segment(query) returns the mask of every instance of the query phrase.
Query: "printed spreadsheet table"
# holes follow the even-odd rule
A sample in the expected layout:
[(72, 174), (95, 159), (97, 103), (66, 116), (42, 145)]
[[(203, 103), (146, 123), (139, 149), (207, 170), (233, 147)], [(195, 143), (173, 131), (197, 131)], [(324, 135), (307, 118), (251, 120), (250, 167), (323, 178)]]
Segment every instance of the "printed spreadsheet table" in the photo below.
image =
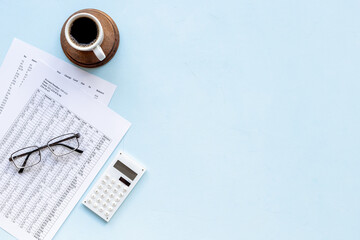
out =
[(66, 81), (74, 83), (74, 85), (82, 90), (94, 99), (107, 105), (110, 101), (116, 87), (115, 85), (78, 68), (59, 59), (18, 39), (15, 38), (12, 43), (10, 48), (1, 66), (0, 73), (1, 82), (0, 93), (0, 116), (7, 107), (8, 100), (12, 98), (29, 78), (34, 68), (38, 65), (43, 65), (44, 63), (51, 68)]
[[(0, 180), (2, 184), (0, 190), (0, 214), (14, 223), (37, 239), (43, 239), (73, 196), (77, 188), (81, 185), (110, 143), (111, 139), (46, 94), (38, 89), (32, 96), (3, 138), (0, 143)], [(12, 152), (27, 146), (41, 146), (45, 144), (52, 138), (67, 133), (76, 133), (80, 133), (80, 149), (85, 150), (81, 155), (75, 152), (61, 158), (57, 158), (47, 149), (41, 151), (42, 161), (38, 165), (19, 175), (18, 171), (8, 159)]]

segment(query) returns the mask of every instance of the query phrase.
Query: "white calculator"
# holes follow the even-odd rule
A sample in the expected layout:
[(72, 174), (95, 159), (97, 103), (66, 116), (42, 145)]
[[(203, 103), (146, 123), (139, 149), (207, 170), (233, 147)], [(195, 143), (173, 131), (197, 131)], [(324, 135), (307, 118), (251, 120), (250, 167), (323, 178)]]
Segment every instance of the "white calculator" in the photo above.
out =
[(107, 222), (109, 222), (112, 217), (145, 172), (145, 167), (140, 164), (127, 154), (121, 152), (109, 166), (84, 199), (83, 204), (90, 209)]

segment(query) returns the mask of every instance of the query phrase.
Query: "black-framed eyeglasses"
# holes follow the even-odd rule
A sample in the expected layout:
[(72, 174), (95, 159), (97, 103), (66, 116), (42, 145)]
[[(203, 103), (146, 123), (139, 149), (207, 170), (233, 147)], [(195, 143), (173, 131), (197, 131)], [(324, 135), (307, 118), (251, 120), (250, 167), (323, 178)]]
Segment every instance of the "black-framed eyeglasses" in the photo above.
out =
[(42, 146), (31, 146), (20, 149), (11, 154), (9, 161), (13, 162), (14, 166), (19, 170), (18, 173), (22, 173), (25, 168), (29, 168), (34, 166), (41, 162), (41, 150), (47, 148), (49, 149), (51, 153), (58, 157), (63, 156), (69, 154), (73, 152), (83, 153), (83, 150), (79, 150), (79, 142), (78, 140), (81, 134), (77, 133), (69, 133), (67, 134), (61, 135), (50, 140), (46, 145)]

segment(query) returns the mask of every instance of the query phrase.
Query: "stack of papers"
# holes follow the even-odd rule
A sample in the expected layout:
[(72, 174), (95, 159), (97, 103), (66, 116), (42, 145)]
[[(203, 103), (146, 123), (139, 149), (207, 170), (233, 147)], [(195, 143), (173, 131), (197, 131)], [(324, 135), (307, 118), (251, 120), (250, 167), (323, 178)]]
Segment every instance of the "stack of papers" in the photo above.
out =
[[(45, 240), (52, 239), (55, 234), (127, 131), (130, 126), (129, 122), (111, 110), (107, 106), (115, 90), (116, 86), (63, 61), (15, 38), (0, 69), (0, 220), (0, 226), (18, 239), (35, 240)], [(20, 174), (9, 158), (13, 152), (28, 146), (44, 146), (50, 139), (67, 133), (80, 133), (80, 149), (85, 151), (81, 154), (70, 154), (63, 157), (57, 158), (48, 149), (41, 150), (41, 162)]]

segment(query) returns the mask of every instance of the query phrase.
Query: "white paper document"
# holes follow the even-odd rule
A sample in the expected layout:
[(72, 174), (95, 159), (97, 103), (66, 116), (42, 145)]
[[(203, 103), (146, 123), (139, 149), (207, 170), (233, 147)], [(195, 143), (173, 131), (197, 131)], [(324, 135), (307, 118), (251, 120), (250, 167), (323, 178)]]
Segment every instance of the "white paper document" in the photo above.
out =
[(8, 101), (28, 78), (34, 66), (40, 61), (52, 68), (59, 74), (63, 76), (64, 80), (73, 82), (80, 88), (95, 99), (107, 105), (108, 105), (117, 86), (79, 68), (63, 61), (22, 41), (15, 38), (10, 47), (1, 67), (0, 74), (1, 81), (0, 96), (0, 116), (6, 106)]
[[(55, 234), (118, 144), (130, 126), (130, 123), (79, 89), (70, 81), (64, 81), (62, 76), (41, 63), (37, 63), (28, 78), (18, 90), (16, 95), (9, 99), (6, 110), (0, 119), (0, 226), (18, 239), (25, 240), (51, 240)], [(19, 174), (13, 162), (9, 160), (12, 153), (27, 146), (45, 146), (49, 140), (64, 133), (80, 133), (79, 147), (84, 153), (73, 152), (61, 157), (55, 157), (49, 149), (45, 148), (41, 150), (41, 162)]]

